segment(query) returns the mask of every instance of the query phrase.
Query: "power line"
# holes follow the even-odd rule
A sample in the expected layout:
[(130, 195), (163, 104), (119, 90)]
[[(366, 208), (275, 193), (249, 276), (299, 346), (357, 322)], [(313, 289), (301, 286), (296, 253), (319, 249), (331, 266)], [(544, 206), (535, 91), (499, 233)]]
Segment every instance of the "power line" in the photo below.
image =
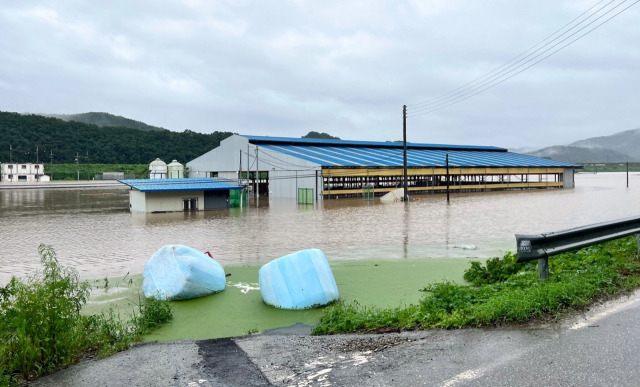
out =
[[(439, 97), (433, 100), (430, 104), (412, 110), (407, 116), (412, 117), (429, 113), (440, 110), (463, 101), (498, 85), (508, 80), (539, 63), (565, 48), (593, 31), (617, 16), (624, 12), (640, 1), (638, 0), (602, 22), (591, 29), (545, 56), (542, 56), (557, 47), (605, 16), (624, 4), (628, 0), (624, 0), (623, 2), (610, 9), (589, 23), (553, 45), (529, 59), (525, 61), (524, 60), (532, 55), (533, 53), (526, 56), (488, 79), (473, 86), (467, 87), (457, 93), (453, 92), (448, 93), (446, 98)], [(537, 52), (567, 33), (611, 4), (610, 2), (585, 19), (546, 44), (533, 52)], [(507, 65), (505, 64), (485, 75), (467, 84), (470, 85), (475, 83)], [(519, 56), (521, 56), (532, 49), (530, 49)], [(525, 65), (534, 62), (528, 66)]]
[[(451, 91), (434, 98), (428, 101), (416, 104), (410, 105), (411, 109), (418, 109), (435, 103), (452, 95), (458, 94), (458, 92), (467, 89), (467, 87), (476, 83), (503, 68), (537, 47), (551, 38), (583, 16), (605, 0), (600, 0), (597, 4), (588, 9), (577, 17), (536, 44), (505, 63), (485, 74)], [(604, 8), (616, 0), (611, 0), (608, 4), (598, 10), (573, 27), (574, 28), (591, 17), (599, 12)], [(545, 47), (548, 43), (542, 46)], [(565, 32), (565, 33), (571, 30), (571, 29)], [(558, 38), (557, 36), (554, 40)]]
[[(303, 168), (303, 170), (313, 170), (316, 168), (314, 167), (313, 167), (302, 165), (297, 164), (290, 162), (285, 161), (278, 158), (272, 155), (271, 152), (266, 152), (262, 149), (261, 148), (258, 152), (264, 156), (270, 157), (284, 164), (287, 164), (292, 166), (297, 167)], [(278, 166), (273, 164), (272, 164), (272, 166)]]
[[(259, 151), (261, 155), (270, 157), (276, 160), (285, 164), (288, 164), (292, 166), (302, 168), (293, 170), (303, 171), (307, 170), (309, 171), (316, 170), (317, 167), (312, 167), (296, 164), (282, 160), (276, 157), (270, 152), (266, 152), (261, 148)], [(388, 154), (381, 158), (374, 158), (378, 162), (383, 162), (398, 157), (402, 154), (398, 152), (389, 151)], [(278, 165), (262, 160), (266, 163), (276, 168), (285, 169)], [(318, 156), (318, 160), (322, 158), (321, 156)], [(373, 158), (375, 157), (369, 156), (367, 158)], [(379, 168), (374, 166), (373, 166), (375, 168)]]

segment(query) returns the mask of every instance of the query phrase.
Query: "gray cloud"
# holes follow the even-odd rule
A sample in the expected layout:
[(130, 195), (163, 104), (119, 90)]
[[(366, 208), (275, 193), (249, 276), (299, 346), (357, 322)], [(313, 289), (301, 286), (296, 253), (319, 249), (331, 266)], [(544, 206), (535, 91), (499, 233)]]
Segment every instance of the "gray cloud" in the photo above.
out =
[[(393, 140), (402, 138), (401, 105), (414, 106), (450, 91), (494, 69), (546, 37), (596, 3), (584, 1), (487, 1), (454, 0), (408, 1), (335, 1), (239, 2), (192, 0), (164, 2), (144, 1), (115, 1), (104, 5), (76, 0), (39, 1), (27, 2), (12, 0), (3, 3), (0, 15), (4, 33), (0, 36), (0, 109), (7, 111), (69, 114), (91, 111), (106, 111), (177, 131), (188, 129), (203, 132), (226, 130), (247, 134), (299, 137), (311, 130), (324, 131), (348, 139)], [(640, 9), (638, 4), (594, 32), (523, 73), (468, 100), (432, 113), (409, 118), (408, 140), (416, 142), (484, 144), (509, 147), (544, 146), (640, 127), (636, 97), (640, 80), (634, 73), (640, 66), (637, 44), (640, 33), (636, 27)]]

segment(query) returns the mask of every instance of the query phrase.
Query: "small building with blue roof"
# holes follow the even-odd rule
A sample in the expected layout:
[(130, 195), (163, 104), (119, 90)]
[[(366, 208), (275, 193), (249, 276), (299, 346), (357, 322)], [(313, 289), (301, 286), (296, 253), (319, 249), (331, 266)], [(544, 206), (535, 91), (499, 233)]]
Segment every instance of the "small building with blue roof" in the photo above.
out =
[[(219, 177), (234, 180), (260, 194), (277, 197), (296, 198), (303, 192), (310, 193), (314, 199), (363, 195), (364, 190), (372, 190), (377, 195), (402, 187), (403, 177), (403, 143), (293, 138), (261, 136), (234, 135), (220, 142), (220, 146), (187, 163), (188, 177)], [(574, 186), (574, 169), (581, 165), (513, 153), (504, 148), (490, 146), (407, 143), (407, 165), (408, 187), (410, 194), (436, 192), (443, 192), (448, 188), (458, 192), (527, 189), (570, 188)]]
[[(242, 187), (232, 182), (209, 178), (196, 178), (190, 179), (177, 178), (173, 179), (135, 179), (117, 180), (121, 183), (130, 187), (130, 212), (141, 212), (146, 213), (203, 210), (221, 209), (235, 206), (231, 202), (231, 194), (236, 193), (235, 197), (242, 201)], [(243, 206), (243, 203), (238, 203), (236, 206)]]

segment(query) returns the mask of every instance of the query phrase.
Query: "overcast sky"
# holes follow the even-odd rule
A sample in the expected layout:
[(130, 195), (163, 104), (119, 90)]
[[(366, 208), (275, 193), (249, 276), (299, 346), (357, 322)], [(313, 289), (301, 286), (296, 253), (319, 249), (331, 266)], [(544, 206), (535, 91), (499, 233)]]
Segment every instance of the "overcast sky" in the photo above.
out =
[[(557, 43), (618, 4), (625, 3), (544, 55), (537, 51), (501, 76), (486, 78), (448, 99), (446, 94), (485, 75), (546, 38), (596, 4), (591, 13), (612, 0), (564, 0), (292, 1), (134, 0), (101, 2), (81, 0), (3, 0), (0, 10), (0, 111), (67, 114), (95, 111), (111, 113), (176, 131), (230, 131), (242, 134), (299, 137), (312, 130), (329, 133), (346, 140), (402, 140), (402, 105), (408, 105), (407, 138), (410, 142), (487, 145), (515, 148), (565, 144), (582, 139), (640, 127), (640, 4), (635, 5), (571, 45), (520, 74), (477, 95), (442, 109), (428, 112), (493, 85), (556, 50), (636, 1), (613, 0), (603, 11), (552, 43)], [(440, 104), (424, 105), (445, 94)]]

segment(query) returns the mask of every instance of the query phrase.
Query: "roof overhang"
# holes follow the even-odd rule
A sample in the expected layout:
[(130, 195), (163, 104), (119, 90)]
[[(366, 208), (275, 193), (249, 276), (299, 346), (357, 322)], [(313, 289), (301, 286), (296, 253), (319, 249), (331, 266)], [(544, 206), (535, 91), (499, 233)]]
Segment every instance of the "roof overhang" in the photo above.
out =
[[(355, 147), (382, 148), (398, 148), (402, 149), (404, 146), (402, 142), (387, 142), (365, 141), (353, 141), (345, 140), (323, 139), (295, 138), (263, 136), (241, 135), (249, 140), (249, 143), (256, 145), (286, 145), (309, 146)], [(506, 148), (490, 146), (462, 145), (434, 144), (412, 143), (407, 143), (407, 149), (414, 149), (443, 150), (462, 150), (479, 151), (502, 152), (507, 152)]]
[(119, 180), (117, 181), (128, 186), (135, 190), (146, 193), (151, 192), (168, 192), (191, 191), (207, 191), (230, 190), (239, 190), (244, 188), (242, 186), (218, 179), (210, 178), (180, 178), (178, 179), (129, 179)]

